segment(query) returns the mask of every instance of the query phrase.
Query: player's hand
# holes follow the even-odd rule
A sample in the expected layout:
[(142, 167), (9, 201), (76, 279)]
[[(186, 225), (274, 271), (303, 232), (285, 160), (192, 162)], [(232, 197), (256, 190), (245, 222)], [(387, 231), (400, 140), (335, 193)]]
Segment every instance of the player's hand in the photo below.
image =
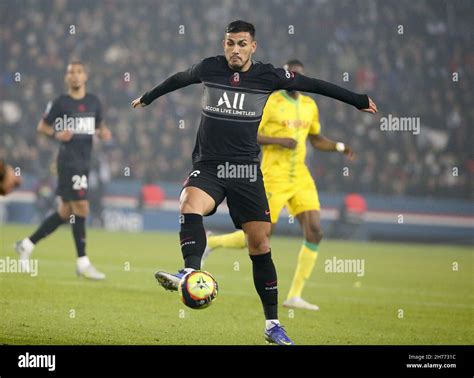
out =
[(100, 139), (104, 141), (108, 141), (112, 138), (112, 134), (109, 128), (105, 127), (101, 127), (99, 130), (98, 135)]
[(295, 139), (289, 138), (280, 138), (279, 144), (283, 147), (286, 148), (291, 149), (295, 149), (297, 145), (297, 141)]
[(145, 104), (141, 102), (141, 97), (140, 97), (136, 99), (131, 102), (131, 106), (134, 108), (139, 107), (143, 107), (147, 106)]
[(348, 146), (346, 146), (343, 152), (348, 158), (351, 161), (355, 159), (355, 154), (352, 149)]
[(370, 113), (375, 114), (378, 110), (376, 105), (370, 97), (369, 98), (369, 108), (365, 109), (361, 109), (361, 111), (367, 112)]
[(68, 130), (64, 130), (66, 131), (60, 131), (56, 133), (55, 132), (54, 138), (62, 142), (67, 142), (71, 140), (73, 136), (73, 135), (72, 131)]

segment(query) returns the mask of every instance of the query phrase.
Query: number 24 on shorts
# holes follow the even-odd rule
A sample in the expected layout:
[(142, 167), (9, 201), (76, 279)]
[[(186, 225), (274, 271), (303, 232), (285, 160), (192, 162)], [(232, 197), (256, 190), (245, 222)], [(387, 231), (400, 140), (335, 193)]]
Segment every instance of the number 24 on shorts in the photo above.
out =
[(87, 189), (88, 185), (87, 180), (87, 176), (85, 175), (74, 175), (72, 178), (73, 183), (72, 188), (75, 190)]

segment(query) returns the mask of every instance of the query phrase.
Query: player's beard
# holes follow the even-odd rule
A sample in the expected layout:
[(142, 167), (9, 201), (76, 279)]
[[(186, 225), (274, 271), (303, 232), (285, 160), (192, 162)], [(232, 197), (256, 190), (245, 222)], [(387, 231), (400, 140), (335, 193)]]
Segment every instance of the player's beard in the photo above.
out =
[(240, 64), (233, 64), (229, 62), (229, 65), (231, 69), (237, 71), (241, 71), (243, 67), (247, 64), (250, 59), (250, 56), (246, 61), (242, 61), (242, 63)]

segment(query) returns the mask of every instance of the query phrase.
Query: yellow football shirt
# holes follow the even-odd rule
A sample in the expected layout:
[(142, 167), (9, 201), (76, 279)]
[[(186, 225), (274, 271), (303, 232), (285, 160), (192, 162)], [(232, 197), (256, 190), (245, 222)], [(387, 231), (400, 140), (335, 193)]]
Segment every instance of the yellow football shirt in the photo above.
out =
[(269, 98), (265, 107), (258, 131), (259, 134), (267, 137), (290, 138), (297, 140), (297, 146), (294, 150), (277, 145), (262, 145), (263, 157), (261, 167), (265, 183), (294, 183), (312, 179), (305, 162), (306, 154), (306, 141), (309, 134), (318, 135), (320, 131), (319, 113), (316, 103), (311, 97), (300, 94), (297, 99), (290, 97), (283, 89), (273, 93)]

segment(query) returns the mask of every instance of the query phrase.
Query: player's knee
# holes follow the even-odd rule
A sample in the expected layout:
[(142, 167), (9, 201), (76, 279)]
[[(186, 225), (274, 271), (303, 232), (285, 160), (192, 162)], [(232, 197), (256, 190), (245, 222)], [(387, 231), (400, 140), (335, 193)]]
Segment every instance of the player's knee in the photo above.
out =
[(71, 210), (70, 206), (67, 204), (61, 203), (58, 208), (57, 212), (60, 218), (65, 221), (68, 220), (68, 219), (72, 213)]
[(72, 212), (68, 209), (60, 209), (62, 208), (58, 209), (58, 214), (61, 219), (65, 221), (70, 217), (71, 213)]
[(314, 243), (318, 243), (322, 240), (323, 236), (323, 233), (320, 226), (316, 224), (311, 224), (306, 230), (305, 234), (305, 239), (309, 242)]
[(263, 235), (253, 236), (249, 236), (247, 241), (248, 243), (248, 249), (250, 254), (262, 254), (268, 252), (270, 249), (270, 241), (268, 235), (262, 234)]
[(199, 214), (201, 213), (201, 209), (193, 203), (192, 202), (187, 200), (184, 200), (180, 202), (180, 213), (183, 214), (192, 213)]
[(255, 255), (267, 253), (270, 249), (270, 247), (269, 243), (255, 243), (257, 244), (248, 245), (248, 250), (250, 255)]
[(89, 205), (88, 201), (77, 201), (72, 204), (72, 212), (77, 216), (83, 217), (87, 217), (89, 214)]

